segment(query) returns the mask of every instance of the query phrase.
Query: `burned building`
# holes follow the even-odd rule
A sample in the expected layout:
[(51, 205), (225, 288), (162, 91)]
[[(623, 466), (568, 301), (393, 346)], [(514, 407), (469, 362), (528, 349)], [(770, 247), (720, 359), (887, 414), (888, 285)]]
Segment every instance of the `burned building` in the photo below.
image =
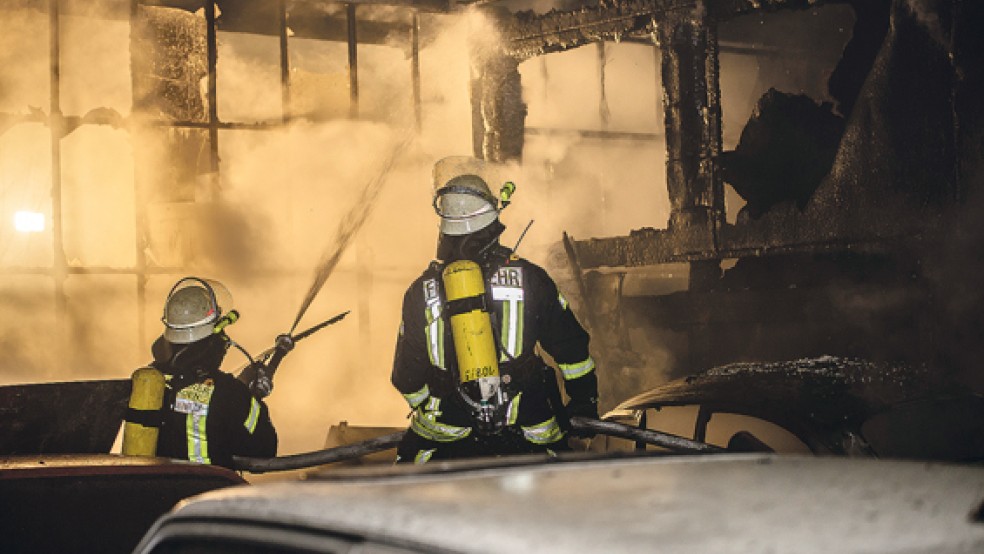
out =
[[(924, 363), (979, 389), (980, 295), (975, 284), (980, 235), (973, 221), (981, 205), (981, 80), (980, 8), (961, 2), (886, 1), (880, 2), (615, 2), (535, 13), (501, 14), (497, 20), (505, 38), (479, 78), (476, 113), (485, 130), (475, 141), (476, 153), (493, 159), (521, 155), (523, 137), (509, 130), (523, 124), (516, 73), (502, 70), (513, 61), (605, 41), (643, 41), (659, 47), (666, 143), (666, 184), (671, 209), (665, 229), (639, 228), (624, 236), (568, 240), (556, 256), (574, 266), (574, 283), (586, 300), (582, 308), (603, 346), (614, 397), (624, 396), (646, 379), (645, 341), (654, 341), (667, 350), (668, 376), (680, 376), (737, 361), (765, 362), (826, 355)], [(801, 90), (778, 90), (772, 86), (759, 98), (733, 149), (725, 149), (722, 139), (722, 52), (741, 49), (762, 57), (780, 57), (779, 69), (827, 75), (825, 97), (812, 98)], [(827, 48), (843, 46), (834, 65), (824, 68), (821, 50), (782, 53), (783, 33), (797, 33), (801, 25), (769, 16), (805, 10), (815, 15)], [(726, 193), (729, 186), (745, 203), (726, 212)], [(845, 26), (850, 37), (838, 40)]]
[[(514, 211), (538, 220), (522, 251), (548, 265), (593, 333), (608, 405), (653, 384), (726, 363), (829, 355), (925, 363), (978, 388), (979, 304), (976, 275), (981, 171), (981, 8), (965, 0), (673, 0), (578, 2), (395, 0), (381, 2), (141, 0), (106, 0), (89, 5), (65, 0), (24, 0), (3, 5), (8, 27), (24, 30), (5, 70), (0, 176), (6, 188), (31, 180), (44, 184), (30, 194), (49, 223), (44, 232), (0, 245), (0, 265), (11, 312), (29, 322), (0, 337), (17, 368), (71, 364), (77, 376), (117, 374), (141, 361), (159, 315), (156, 302), (175, 275), (234, 270), (269, 298), (305, 287), (325, 220), (342, 219), (364, 175), (339, 163), (353, 153), (386, 150), (380, 126), (414, 132), (425, 153), (376, 213), (388, 213), (377, 234), (356, 239), (344, 283), (358, 320), (344, 347), (375, 352), (368, 362), (352, 351), (346, 357), (373, 368), (370, 376), (337, 378), (377, 391), (386, 387), (389, 341), (403, 284), (432, 250), (426, 199), (418, 210), (410, 200), (428, 192), (427, 172), (435, 157), (463, 153), (525, 169)], [(72, 357), (25, 352), (22, 346), (58, 321)], [(473, 19), (466, 42), (448, 42), (440, 34), (449, 21)], [(110, 334), (114, 344), (95, 350), (80, 345)], [(312, 184), (297, 184), (293, 167), (310, 168)], [(110, 307), (114, 319), (93, 321), (93, 307)], [(10, 194), (3, 199), (4, 218), (19, 201)], [(282, 329), (260, 329), (248, 336), (268, 338)], [(420, 255), (413, 262), (392, 261), (409, 250)], [(313, 130), (324, 122), (367, 123)], [(104, 156), (114, 159), (95, 171), (90, 160)], [(271, 301), (256, 310), (272, 313), (284, 303)], [(36, 169), (12, 171), (14, 157)], [(300, 156), (298, 144), (314, 141), (319, 144)]]

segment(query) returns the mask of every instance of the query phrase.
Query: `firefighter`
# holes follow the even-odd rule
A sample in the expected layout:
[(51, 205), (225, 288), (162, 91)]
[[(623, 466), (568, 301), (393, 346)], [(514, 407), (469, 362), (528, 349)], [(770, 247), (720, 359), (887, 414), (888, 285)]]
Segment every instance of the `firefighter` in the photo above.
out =
[[(158, 370), (163, 376), (157, 434), (156, 449), (141, 454), (190, 460), (194, 462), (232, 467), (232, 456), (271, 457), (276, 455), (277, 435), (263, 398), (271, 392), (272, 384), (263, 367), (257, 368), (257, 380), (249, 386), (219, 368), (232, 342), (224, 328), (238, 319), (238, 313), (232, 310), (232, 297), (221, 282), (186, 276), (173, 287), (165, 303), (163, 318), (165, 329), (152, 348), (154, 359), (148, 371)], [(139, 413), (132, 408), (139, 391), (135, 372), (130, 414), (137, 413), (139, 417), (128, 417), (127, 431), (136, 424), (130, 420), (140, 420)], [(124, 451), (141, 448), (128, 445), (125, 430)], [(131, 435), (135, 437), (148, 427), (138, 427)]]
[[(461, 174), (447, 180), (435, 176), (434, 209), (441, 218), (437, 257), (405, 293), (391, 380), (412, 408), (409, 429), (398, 448), (397, 461), (421, 463), (436, 459), (567, 450), (568, 416), (598, 417), (596, 365), (589, 354), (589, 336), (576, 319), (567, 301), (545, 271), (499, 244), (499, 237), (505, 228), (497, 216), (514, 190), (510, 182), (500, 192), (502, 207), (481, 175)], [(559, 368), (569, 401), (565, 407), (561, 403), (557, 375), (534, 351), (537, 345), (551, 356)]]

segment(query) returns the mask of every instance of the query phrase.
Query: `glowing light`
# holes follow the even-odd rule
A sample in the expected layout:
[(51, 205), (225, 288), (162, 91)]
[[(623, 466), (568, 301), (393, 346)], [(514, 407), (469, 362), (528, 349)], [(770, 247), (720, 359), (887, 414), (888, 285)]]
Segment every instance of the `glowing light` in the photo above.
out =
[(45, 219), (44, 214), (38, 212), (24, 211), (19, 211), (14, 214), (14, 226), (17, 231), (23, 233), (42, 232), (45, 228)]

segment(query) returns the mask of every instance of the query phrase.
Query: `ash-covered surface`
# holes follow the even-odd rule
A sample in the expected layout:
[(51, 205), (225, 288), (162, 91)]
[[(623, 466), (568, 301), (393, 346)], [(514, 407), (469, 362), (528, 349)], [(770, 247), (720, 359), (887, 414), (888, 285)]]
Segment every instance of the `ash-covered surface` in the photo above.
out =
[(634, 409), (642, 407), (701, 404), (711, 409), (753, 415), (780, 422), (807, 421), (820, 426), (836, 426), (846, 423), (857, 423), (892, 406), (913, 400), (959, 393), (959, 389), (942, 381), (937, 374), (924, 365), (872, 362), (858, 359), (825, 356), (790, 361), (759, 363), (734, 363), (710, 369), (705, 372), (673, 381), (621, 403), (619, 409)]

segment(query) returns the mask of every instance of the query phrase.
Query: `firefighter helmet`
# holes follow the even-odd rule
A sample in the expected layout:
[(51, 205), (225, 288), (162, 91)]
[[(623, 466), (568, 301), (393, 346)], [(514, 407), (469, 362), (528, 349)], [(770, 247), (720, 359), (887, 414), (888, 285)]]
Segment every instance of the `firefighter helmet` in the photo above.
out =
[(433, 206), (436, 212), (441, 218), (440, 230), (443, 234), (456, 236), (469, 234), (483, 229), (497, 219), (499, 213), (497, 200), (483, 178), (473, 174), (466, 174), (453, 177), (434, 191)]
[(171, 290), (165, 303), (162, 320), (165, 326), (164, 337), (167, 341), (177, 344), (189, 344), (208, 337), (213, 333), (223, 314), (232, 312), (232, 296), (226, 287), (217, 281), (193, 277), (185, 277), (177, 282)]

